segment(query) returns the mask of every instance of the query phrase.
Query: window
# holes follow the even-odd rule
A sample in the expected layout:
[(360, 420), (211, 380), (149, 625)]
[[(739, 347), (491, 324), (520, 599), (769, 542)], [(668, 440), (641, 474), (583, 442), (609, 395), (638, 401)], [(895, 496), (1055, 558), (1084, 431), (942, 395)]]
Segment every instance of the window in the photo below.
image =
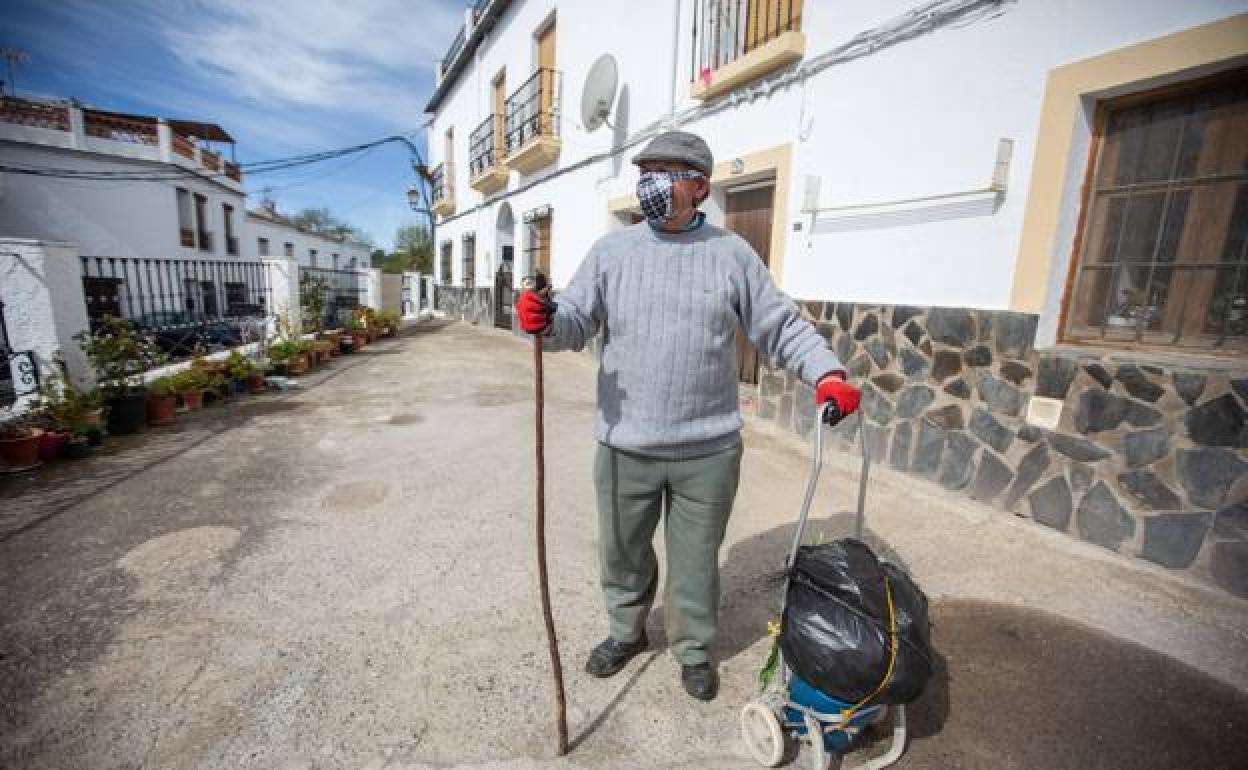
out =
[(190, 192), (183, 188), (177, 188), (176, 191), (178, 220), (181, 246), (189, 248), (194, 248), (196, 244), (195, 231)]
[(292, 258), (295, 256), (294, 247), (293, 243), (287, 241), (284, 245), (284, 256)]
[(316, 249), (308, 249), (309, 265), (312, 267), (318, 267), (318, 254)]
[(452, 245), (451, 241), (444, 241), (441, 247), (440, 264), (440, 272), (442, 285), (447, 286), (451, 285), (452, 279)]
[(205, 251), (212, 251), (212, 245), (211, 234), (208, 230), (207, 213), (207, 200), (206, 196), (196, 193), (194, 196), (194, 205), (196, 229), (196, 242), (199, 249)]
[(259, 256), (270, 256), (270, 247), (268, 238), (259, 237), (257, 240), (257, 250)]
[(1071, 288), (1066, 299), (1064, 331), (1066, 339), (1230, 351), (1248, 350), (1248, 69), (1174, 89), (1128, 97), (1102, 105), (1098, 118), (1093, 160), (1085, 187), (1085, 202)]
[(337, 253), (333, 253), (331, 258), (332, 260), (332, 269), (339, 269), (339, 261), (340, 255)]
[(462, 267), (462, 283), (465, 288), (473, 288), (475, 285), (475, 234), (468, 234), (464, 236), (463, 246)]
[(229, 204), (222, 204), (225, 238), (225, 249), (227, 254), (232, 255), (238, 255), (238, 241), (235, 235), (233, 218), (234, 212), (234, 207)]
[(246, 284), (239, 282), (226, 282), (224, 285), (225, 289), (227, 309), (227, 313), (231, 315), (241, 314), (245, 309), (247, 304), (246, 297)]

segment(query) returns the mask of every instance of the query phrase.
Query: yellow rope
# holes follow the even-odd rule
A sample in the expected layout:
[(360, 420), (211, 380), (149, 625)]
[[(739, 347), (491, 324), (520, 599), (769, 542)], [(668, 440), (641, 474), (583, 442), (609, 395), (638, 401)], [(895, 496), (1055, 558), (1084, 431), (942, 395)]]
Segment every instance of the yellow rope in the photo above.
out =
[(887, 668), (884, 677), (874, 690), (859, 702), (841, 712), (843, 724), (847, 724), (854, 714), (879, 694), (891, 679), (896, 660), (898, 644), (895, 611), (889, 580), (884, 576), (884, 581), (889, 617), (890, 654)]

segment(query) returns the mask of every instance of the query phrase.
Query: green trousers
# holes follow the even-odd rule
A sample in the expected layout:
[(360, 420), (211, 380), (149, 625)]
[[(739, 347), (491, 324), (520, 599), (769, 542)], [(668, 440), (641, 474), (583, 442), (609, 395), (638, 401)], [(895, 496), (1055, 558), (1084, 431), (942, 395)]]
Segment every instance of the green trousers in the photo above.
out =
[(707, 662), (707, 649), (716, 636), (718, 624), (719, 578), (718, 555), (737, 489), (742, 452), (741, 445), (707, 456), (688, 460), (662, 460), (624, 452), (599, 443), (594, 462), (594, 477), (597, 495), (601, 585), (613, 639), (625, 643), (637, 640), (643, 631), (658, 585), (658, 562), (652, 540), (661, 517), (664, 522), (667, 565), (665, 596), (667, 638), (674, 655), (684, 666)]

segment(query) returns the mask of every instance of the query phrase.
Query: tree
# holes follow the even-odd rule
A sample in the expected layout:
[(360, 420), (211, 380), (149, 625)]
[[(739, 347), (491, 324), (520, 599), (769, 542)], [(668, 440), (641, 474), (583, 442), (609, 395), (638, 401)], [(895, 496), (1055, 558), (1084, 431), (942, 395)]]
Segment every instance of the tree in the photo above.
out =
[(309, 207), (301, 210), (292, 218), (293, 224), (300, 229), (310, 232), (342, 239), (348, 239), (372, 246), (372, 239), (367, 234), (334, 215), (327, 207)]
[(427, 274), (432, 273), (433, 263), (433, 246), (428, 229), (424, 226), (417, 224), (399, 226), (394, 239), (394, 252), (390, 256), (397, 265), (402, 265), (396, 273), (404, 270), (415, 271)]

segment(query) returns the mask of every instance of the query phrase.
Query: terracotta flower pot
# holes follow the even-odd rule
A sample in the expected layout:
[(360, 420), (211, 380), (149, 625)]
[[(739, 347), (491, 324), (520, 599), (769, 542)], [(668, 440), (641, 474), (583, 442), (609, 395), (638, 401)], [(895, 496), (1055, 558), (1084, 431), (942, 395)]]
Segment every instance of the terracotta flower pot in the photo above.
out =
[(288, 366), (288, 373), (291, 375), (297, 375), (306, 373), (309, 369), (309, 363), (307, 353), (300, 353), (289, 361)]
[(149, 425), (165, 425), (173, 422), (175, 417), (177, 402), (177, 397), (173, 394), (162, 396), (149, 396), (147, 403), (147, 419)]
[(101, 408), (90, 411), (84, 414), (82, 418), (82, 424), (86, 427), (92, 427), (101, 428), (104, 424), (104, 410)]
[(41, 429), (36, 428), (31, 430), (24, 435), (12, 438), (0, 438), (0, 458), (9, 466), (16, 468), (25, 468), (38, 464), (41, 438), (44, 433)]
[(39, 459), (46, 462), (58, 459), (63, 455), (64, 449), (71, 435), (67, 432), (57, 431), (47, 431), (40, 436), (38, 453)]
[(194, 411), (202, 408), (204, 393), (200, 390), (189, 390), (181, 394), (182, 401), (187, 411)]
[(247, 388), (250, 393), (255, 394), (264, 393), (267, 388), (264, 374), (260, 372), (253, 372), (247, 379)]

